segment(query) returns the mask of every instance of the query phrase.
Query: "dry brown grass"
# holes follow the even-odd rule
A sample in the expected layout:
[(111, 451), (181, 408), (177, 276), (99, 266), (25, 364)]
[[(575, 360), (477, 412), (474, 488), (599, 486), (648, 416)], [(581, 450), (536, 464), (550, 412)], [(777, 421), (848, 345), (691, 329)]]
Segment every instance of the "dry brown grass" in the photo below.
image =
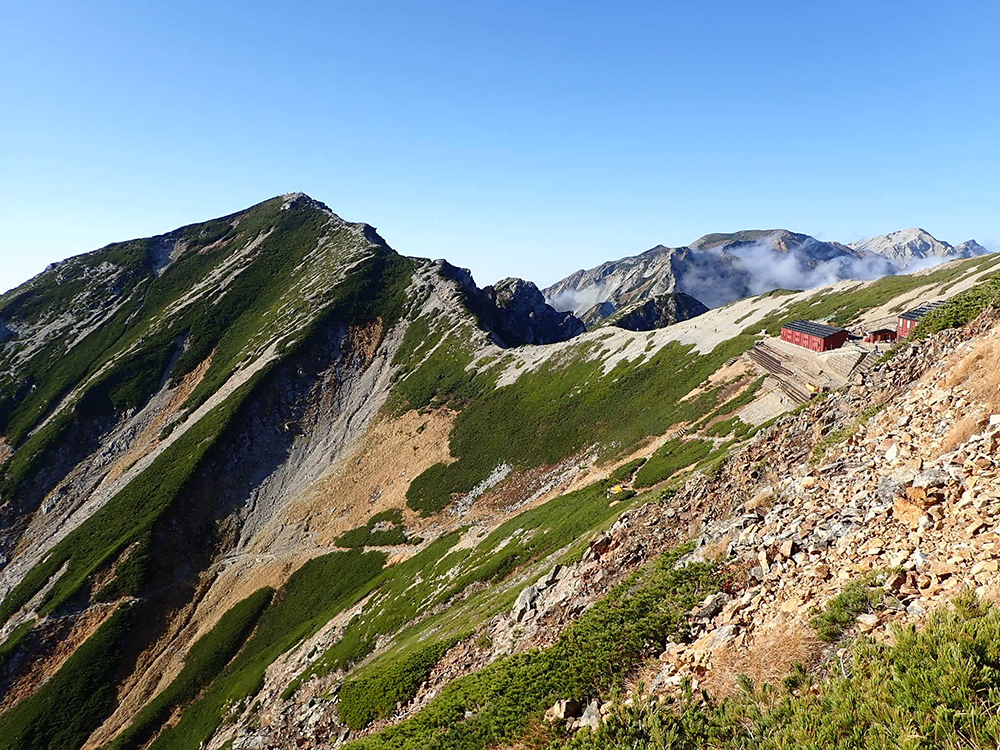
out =
[(731, 533), (727, 533), (718, 539), (705, 545), (704, 552), (704, 559), (709, 560), (719, 560), (724, 559), (730, 542), (734, 540), (735, 535)]
[(967, 390), (973, 399), (982, 403), (993, 413), (1000, 411), (1000, 339), (991, 337), (980, 342), (954, 366), (945, 378), (944, 384), (950, 388), (961, 386)]
[(824, 646), (806, 620), (794, 619), (789, 621), (777, 622), (756, 634), (747, 645), (740, 647), (727, 645), (714, 652), (709, 669), (702, 685), (713, 697), (722, 698), (739, 693), (738, 677), (745, 674), (755, 685), (780, 683), (791, 671), (794, 664), (801, 664), (808, 668), (815, 664)]
[(748, 511), (753, 510), (761, 510), (765, 511), (771, 508), (777, 502), (779, 496), (772, 487), (768, 486), (759, 491), (751, 500), (747, 502), (745, 506)]
[(943, 439), (940, 446), (933, 457), (937, 458), (956, 449), (959, 446), (967, 442), (972, 435), (979, 431), (982, 424), (982, 419), (978, 417), (967, 416), (954, 423)]
[[(963, 388), (973, 402), (978, 402), (987, 414), (1000, 413), (1000, 338), (989, 338), (979, 342), (950, 369), (942, 382), (946, 388)], [(975, 403), (966, 409), (966, 416), (955, 422), (946, 434), (935, 454), (935, 458), (951, 451), (964, 443), (982, 427), (984, 416)]]

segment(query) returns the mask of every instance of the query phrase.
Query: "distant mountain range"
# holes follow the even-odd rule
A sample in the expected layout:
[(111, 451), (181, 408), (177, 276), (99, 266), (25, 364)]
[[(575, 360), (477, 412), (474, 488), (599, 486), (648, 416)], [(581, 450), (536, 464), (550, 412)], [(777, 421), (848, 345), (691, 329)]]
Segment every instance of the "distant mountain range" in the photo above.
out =
[(976, 241), (971, 239), (954, 246), (939, 240), (922, 228), (911, 228), (866, 239), (849, 245), (853, 249), (864, 252), (877, 254), (889, 259), (900, 269), (912, 270), (917, 267), (947, 260), (972, 257), (986, 253), (986, 249)]
[[(972, 239), (954, 246), (935, 238), (923, 229), (908, 229), (850, 244), (822, 241), (810, 236), (781, 229), (709, 234), (684, 247), (671, 248), (659, 245), (643, 253), (607, 262), (588, 270), (580, 270), (542, 291), (546, 299), (556, 310), (572, 312), (590, 327), (614, 322), (641, 303), (681, 293), (708, 308), (720, 307), (741, 298), (777, 289), (809, 289), (846, 279), (869, 280), (950, 260), (981, 255), (988, 251)], [(676, 309), (676, 322), (698, 314), (699, 305), (684, 304)]]

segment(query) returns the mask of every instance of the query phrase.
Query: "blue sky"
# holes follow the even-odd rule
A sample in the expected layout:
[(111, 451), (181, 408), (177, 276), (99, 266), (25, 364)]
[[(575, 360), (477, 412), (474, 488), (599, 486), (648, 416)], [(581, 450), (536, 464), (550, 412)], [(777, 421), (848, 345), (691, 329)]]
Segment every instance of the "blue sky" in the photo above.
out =
[(707, 232), (782, 227), (844, 242), (917, 224), (948, 241), (1000, 239), (999, 50), (1000, 4), (993, 2), (569, 2), (245, 2), (0, 2), (0, 289), (11, 288), (56, 259), (234, 211), (278, 194), (302, 189), (347, 219), (374, 224), (394, 248), (408, 255), (442, 257), (471, 268), (481, 285), (512, 274), (547, 284), (575, 270), (662, 244), (682, 245)]

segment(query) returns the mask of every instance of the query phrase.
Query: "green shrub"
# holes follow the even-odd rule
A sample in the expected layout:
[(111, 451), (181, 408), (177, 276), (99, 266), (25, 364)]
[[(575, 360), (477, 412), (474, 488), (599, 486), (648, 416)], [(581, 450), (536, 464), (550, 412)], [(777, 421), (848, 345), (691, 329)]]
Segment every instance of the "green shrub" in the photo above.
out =
[(462, 636), (456, 636), (444, 641), (427, 644), (413, 653), (386, 664), (380, 664), (377, 671), (349, 680), (342, 685), (339, 694), (338, 712), (342, 722), (353, 729), (358, 730), (365, 728), (374, 720), (390, 716), (398, 703), (405, 703), (412, 699), (443, 655), (460, 640)]
[(753, 425), (746, 424), (737, 416), (717, 422), (706, 429), (704, 434), (714, 437), (723, 437), (727, 435), (734, 434), (736, 438), (741, 439), (745, 437), (754, 429)]
[[(398, 509), (391, 509), (377, 514), (370, 519), (366, 525), (347, 531), (334, 541), (337, 546), (347, 548), (357, 548), (367, 546), (391, 546), (417, 543), (418, 540), (409, 538), (402, 527), (403, 519), (402, 512)], [(375, 529), (379, 524), (392, 524), (392, 528), (384, 529)]]
[(125, 558), (118, 566), (112, 579), (94, 595), (95, 601), (110, 601), (125, 596), (139, 596), (147, 580), (149, 568), (152, 561), (150, 553), (150, 540), (148, 532), (138, 541)]
[(853, 625), (859, 615), (871, 611), (881, 600), (882, 592), (881, 588), (873, 585), (874, 577), (868, 576), (847, 585), (842, 592), (828, 602), (824, 609), (813, 616), (811, 624), (822, 641), (833, 642), (839, 639), (847, 629)]
[(549, 747), (570, 750), (603, 750), (607, 748), (650, 750), (709, 748), (716, 750), (786, 750), (834, 748), (841, 750), (936, 750), (940, 748), (995, 748), (1000, 738), (1000, 716), (995, 709), (1000, 695), (1000, 621), (996, 607), (967, 595), (955, 600), (953, 611), (938, 610), (920, 632), (912, 625), (898, 628), (892, 643), (877, 644), (865, 639), (855, 645), (840, 675), (840, 666), (831, 680), (814, 685), (800, 669), (780, 687), (763, 686), (760, 690), (744, 681), (744, 693), (716, 704), (688, 689), (681, 698), (665, 701), (641, 700), (612, 714), (596, 732), (581, 732), (571, 736), (553, 737)]
[(970, 289), (957, 295), (942, 306), (934, 310), (922, 319), (907, 340), (917, 340), (946, 329), (961, 327), (975, 319), (987, 308), (1000, 306), (1000, 275), (992, 275)]
[(367, 546), (387, 546), (407, 544), (409, 540), (402, 529), (398, 528), (374, 531), (369, 526), (365, 526), (350, 530), (341, 535), (335, 542), (336, 546), (347, 548), (355, 548)]
[(633, 576), (574, 622), (551, 648), (523, 653), (502, 659), (483, 670), (450, 683), (427, 707), (410, 719), (350, 746), (359, 750), (412, 750), (431, 748), (475, 749), (511, 745), (556, 700), (562, 698), (586, 699), (601, 696), (622, 682), (631, 669), (658, 650), (667, 637), (685, 637), (688, 611), (718, 587), (713, 566), (704, 563), (675, 568), (676, 561), (690, 549), (689, 545), (667, 555), (643, 575)]
[(236, 656), (194, 702), (188, 705), (178, 723), (166, 728), (150, 745), (151, 750), (196, 750), (214, 733), (231, 707), (256, 694), (262, 685), (265, 670), (276, 658), (303, 639), (311, 636), (333, 616), (358, 600), (368, 590), (367, 586), (381, 570), (386, 558), (382, 553), (353, 551), (336, 552), (310, 560), (295, 572), (260, 617), (256, 629)]
[(636, 472), (646, 461), (646, 458), (638, 458), (623, 465), (617, 468), (610, 473), (608, 477), (608, 482), (615, 485), (628, 482), (632, 480)]

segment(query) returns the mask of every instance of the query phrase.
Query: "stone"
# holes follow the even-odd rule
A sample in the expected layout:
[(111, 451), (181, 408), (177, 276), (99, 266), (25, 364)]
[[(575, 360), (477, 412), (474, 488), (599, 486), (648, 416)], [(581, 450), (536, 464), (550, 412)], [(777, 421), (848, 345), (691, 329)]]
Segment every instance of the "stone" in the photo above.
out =
[(768, 554), (766, 549), (761, 549), (758, 554), (758, 562), (762, 571), (763, 575), (767, 575), (770, 569), (769, 559)]
[(858, 616), (859, 630), (864, 633), (868, 633), (872, 631), (878, 623), (878, 616), (873, 613), (866, 613)]
[(896, 496), (893, 508), (893, 517), (905, 524), (911, 527), (917, 527), (926, 514), (925, 509), (921, 504), (915, 502), (908, 497)]
[(729, 603), (731, 597), (723, 591), (706, 598), (698, 609), (693, 612), (694, 617), (701, 619), (708, 619), (714, 617), (722, 612), (725, 605)]
[(779, 545), (778, 552), (781, 557), (785, 559), (791, 558), (797, 549), (796, 541), (790, 539), (783, 542)]
[(969, 537), (973, 536), (985, 527), (985, 523), (981, 520), (976, 520), (965, 528), (965, 534)]
[(913, 480), (912, 485), (913, 487), (922, 489), (943, 487), (950, 483), (950, 477), (947, 472), (942, 469), (932, 469), (919, 473)]
[(996, 560), (984, 560), (975, 564), (970, 571), (973, 576), (983, 573), (990, 572), (998, 572), (1000, 569), (1000, 563)]
[(709, 653), (722, 646), (730, 642), (735, 637), (736, 625), (730, 624), (710, 631), (701, 637), (691, 645), (690, 650), (696, 659), (700, 659)]
[(803, 602), (797, 598), (790, 598), (783, 602), (779, 607), (779, 611), (790, 614), (802, 610), (804, 606)]
[(595, 732), (600, 727), (601, 719), (600, 703), (595, 698), (587, 706), (583, 714), (577, 724), (577, 729), (588, 728)]
[(891, 463), (897, 459), (899, 455), (899, 443), (891, 439), (889, 447), (885, 450), (884, 459), (886, 462)]
[(930, 573), (939, 577), (947, 577), (959, 572), (959, 568), (956, 564), (946, 560), (937, 560), (932, 563), (930, 567)]
[(525, 619), (529, 619), (534, 616), (535, 602), (538, 596), (538, 589), (532, 584), (521, 591), (512, 609), (511, 615), (515, 621), (519, 622)]
[(582, 705), (580, 701), (569, 699), (556, 701), (556, 703), (546, 711), (545, 717), (549, 722), (558, 721), (563, 721), (581, 716)]

